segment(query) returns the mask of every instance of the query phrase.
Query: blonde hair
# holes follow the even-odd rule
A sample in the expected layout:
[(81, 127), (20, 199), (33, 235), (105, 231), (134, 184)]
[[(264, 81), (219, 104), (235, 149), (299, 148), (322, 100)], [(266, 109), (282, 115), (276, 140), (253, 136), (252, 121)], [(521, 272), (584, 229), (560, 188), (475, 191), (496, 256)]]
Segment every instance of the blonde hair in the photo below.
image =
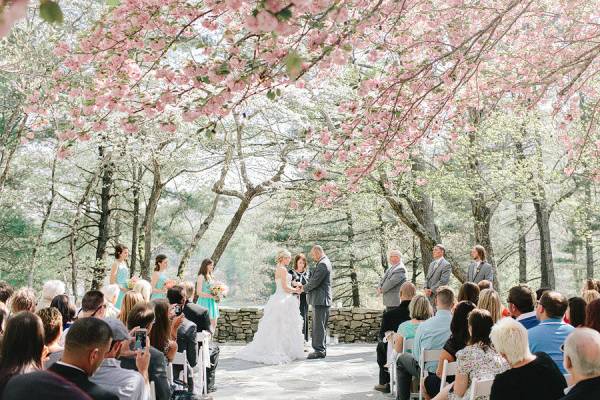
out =
[(582, 297), (585, 301), (588, 304), (593, 301), (597, 299), (600, 299), (600, 293), (596, 290), (584, 290), (582, 293)]
[(181, 283), (181, 285), (184, 289), (186, 297), (189, 301), (192, 301), (193, 298), (195, 293), (195, 286), (193, 283), (186, 281), (185, 281)]
[(24, 287), (17, 290), (11, 298), (10, 300), (11, 304), (11, 308), (12, 314), (22, 311), (26, 311), (35, 312), (36, 304), (37, 304), (35, 292), (30, 288)]
[(420, 294), (413, 297), (409, 305), (409, 312), (411, 319), (416, 319), (421, 321), (425, 320), (429, 318), (433, 315), (433, 309), (429, 301), (426, 296)]
[(132, 290), (141, 294), (142, 295), (145, 302), (149, 302), (152, 292), (152, 287), (151, 285), (148, 281), (141, 279), (135, 282)]
[(502, 318), (502, 308), (499, 296), (495, 290), (491, 289), (485, 289), (480, 292), (478, 303), (477, 306), (478, 308), (486, 310), (490, 312), (494, 324)]
[(492, 328), (490, 335), (492, 343), (497, 352), (501, 353), (506, 359), (511, 366), (519, 363), (531, 355), (529, 347), (527, 331), (523, 325), (509, 317), (499, 320)]
[(131, 310), (136, 304), (144, 302), (144, 298), (140, 293), (133, 291), (129, 291), (125, 293), (122, 303), (118, 318), (120, 320), (126, 325), (128, 317)]
[(275, 259), (278, 264), (284, 259), (287, 258), (291, 259), (291, 253), (288, 251), (284, 249), (282, 249), (278, 251)]

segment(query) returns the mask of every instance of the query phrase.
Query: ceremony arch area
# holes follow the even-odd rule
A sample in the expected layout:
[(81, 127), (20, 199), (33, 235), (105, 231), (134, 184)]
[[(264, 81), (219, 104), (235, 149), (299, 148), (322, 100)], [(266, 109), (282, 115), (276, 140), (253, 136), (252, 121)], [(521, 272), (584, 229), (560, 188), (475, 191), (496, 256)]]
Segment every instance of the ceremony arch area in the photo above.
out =
[[(379, 377), (376, 350), (384, 311), (399, 294), (399, 284), (388, 297), (381, 284), (401, 264), (391, 261), (395, 253), (402, 260), (402, 277), (433, 302), (437, 285), (447, 284), (457, 295), (462, 284), (480, 273), (483, 263), (506, 316), (510, 316), (509, 290), (518, 285), (555, 290), (569, 298), (582, 295), (583, 282), (597, 278), (600, 241), (600, 46), (600, 0), (459, 0), (0, 0), (0, 279), (15, 289), (32, 288), (38, 304), (51, 304), (46, 292), (66, 295), (78, 311), (86, 293), (113, 285), (118, 309), (126, 292), (143, 280), (139, 290), (163, 299), (169, 287), (187, 282), (197, 291), (191, 301), (213, 308), (211, 341), (221, 344), (221, 362), (216, 374), (216, 399), (326, 399), (390, 398), (372, 389)], [(281, 366), (259, 366), (233, 358), (240, 346), (253, 340), (266, 302), (277, 289), (274, 277), (278, 254), (285, 248), (293, 256), (305, 254), (310, 272), (320, 261), (310, 255), (314, 245), (321, 245), (332, 264), (332, 305), (325, 327), (331, 349), (324, 360), (297, 361)], [(443, 245), (445, 266), (436, 257), (436, 245)], [(201, 264), (209, 258), (215, 271), (201, 272)], [(447, 268), (448, 276), (431, 278), (437, 268)], [(486, 257), (477, 258), (475, 245), (483, 246)]]

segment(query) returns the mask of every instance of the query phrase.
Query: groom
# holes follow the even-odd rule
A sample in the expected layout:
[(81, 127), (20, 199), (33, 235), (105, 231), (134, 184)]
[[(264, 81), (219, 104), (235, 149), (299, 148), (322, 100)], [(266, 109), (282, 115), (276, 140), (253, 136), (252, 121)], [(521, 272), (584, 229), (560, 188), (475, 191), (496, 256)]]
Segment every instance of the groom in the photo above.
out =
[(332, 266), (330, 260), (325, 254), (321, 246), (315, 244), (310, 253), (311, 257), (317, 264), (307, 283), (302, 289), (308, 294), (309, 304), (313, 306), (312, 335), (312, 346), (315, 351), (308, 355), (308, 359), (326, 358), (326, 332), (330, 309), (332, 301)]

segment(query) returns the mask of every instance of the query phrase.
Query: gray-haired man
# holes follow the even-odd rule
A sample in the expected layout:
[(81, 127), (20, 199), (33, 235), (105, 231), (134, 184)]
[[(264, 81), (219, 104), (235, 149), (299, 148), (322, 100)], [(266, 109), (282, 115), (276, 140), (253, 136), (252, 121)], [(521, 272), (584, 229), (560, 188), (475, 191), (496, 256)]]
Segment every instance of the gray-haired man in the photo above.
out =
[(397, 250), (392, 250), (389, 254), (389, 260), (390, 266), (381, 280), (378, 287), (377, 292), (383, 296), (383, 304), (389, 312), (389, 310), (399, 306), (400, 302), (399, 294), (400, 288), (406, 280), (406, 269), (401, 259), (401, 253)]
[(315, 352), (308, 354), (308, 359), (326, 358), (326, 334), (327, 326), (332, 299), (332, 266), (331, 262), (325, 254), (321, 246), (315, 244), (310, 253), (312, 258), (317, 264), (303, 290), (308, 294), (308, 303), (313, 306), (312, 333), (312, 346)]

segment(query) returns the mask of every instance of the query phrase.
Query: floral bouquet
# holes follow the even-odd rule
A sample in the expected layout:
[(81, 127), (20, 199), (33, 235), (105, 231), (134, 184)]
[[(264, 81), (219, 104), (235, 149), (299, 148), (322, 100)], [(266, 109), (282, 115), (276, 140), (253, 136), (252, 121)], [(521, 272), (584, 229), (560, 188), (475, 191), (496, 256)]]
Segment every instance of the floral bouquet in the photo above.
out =
[(223, 283), (218, 281), (214, 281), (210, 286), (211, 294), (216, 297), (214, 301), (219, 302), (223, 299), (222, 298), (227, 296), (229, 288)]
[(127, 288), (132, 290), (138, 280), (138, 278), (134, 276), (134, 277), (131, 278), (127, 280)]

